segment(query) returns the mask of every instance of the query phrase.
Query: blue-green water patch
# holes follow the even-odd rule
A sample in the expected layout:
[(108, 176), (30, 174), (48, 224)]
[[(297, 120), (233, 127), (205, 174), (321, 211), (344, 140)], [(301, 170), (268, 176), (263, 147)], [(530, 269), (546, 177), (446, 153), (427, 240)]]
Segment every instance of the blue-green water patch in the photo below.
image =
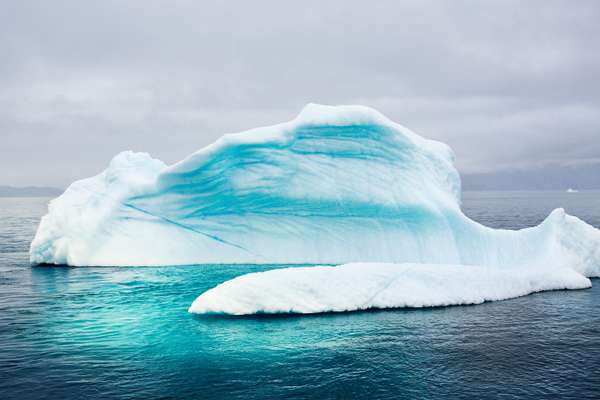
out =
[[(457, 398), (594, 398), (600, 390), (600, 280), (593, 280), (593, 289), (542, 293), (517, 299), (474, 306), (411, 310), (396, 310), (304, 316), (257, 316), (240, 318), (191, 315), (186, 309), (201, 292), (243, 273), (262, 271), (283, 266), (238, 265), (131, 268), (101, 268), (29, 267), (27, 249), (47, 199), (0, 199), (0, 234), (5, 240), (0, 243), (0, 391), (2, 399), (83, 398), (123, 399), (302, 398), (386, 398), (390, 399)], [(600, 222), (600, 194), (567, 195), (560, 193), (494, 193), (466, 194), (464, 207), (468, 214), (491, 225), (512, 228), (535, 224), (558, 205), (598, 226)]]

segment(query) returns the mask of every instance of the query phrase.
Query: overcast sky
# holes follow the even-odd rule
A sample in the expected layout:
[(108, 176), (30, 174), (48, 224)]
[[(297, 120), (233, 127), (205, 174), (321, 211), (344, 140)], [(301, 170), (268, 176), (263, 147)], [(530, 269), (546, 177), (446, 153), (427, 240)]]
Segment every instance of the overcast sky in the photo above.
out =
[(20, 1), (2, 2), (0, 14), (0, 184), (65, 186), (72, 181), (101, 172), (115, 153), (129, 149), (147, 152), (171, 164), (214, 140), (222, 134), (289, 120), (308, 102), (368, 105), (424, 136), (446, 142), (456, 151), (458, 169), (467, 174), (518, 170), (535, 171), (546, 168), (597, 168), (600, 164), (600, 1), (415, 1), (341, 2), (279, 1), (270, 2), (146, 1)]

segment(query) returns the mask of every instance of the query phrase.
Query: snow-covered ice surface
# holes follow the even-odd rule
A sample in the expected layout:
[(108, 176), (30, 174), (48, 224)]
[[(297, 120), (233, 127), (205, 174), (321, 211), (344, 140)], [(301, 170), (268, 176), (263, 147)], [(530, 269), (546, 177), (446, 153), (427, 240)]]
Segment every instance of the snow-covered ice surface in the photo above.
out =
[(510, 268), (486, 267), (469, 265), (419, 264), (352, 263), (339, 266), (299, 267), (280, 269), (243, 275), (221, 284), (199, 296), (189, 308), (190, 312), (202, 314), (220, 313), (234, 315), (244, 315), (262, 313), (308, 313), (353, 311), (374, 308), (424, 307), (477, 304), (487, 301), (502, 300), (547, 290), (587, 288), (591, 286), (590, 280), (571, 268)]

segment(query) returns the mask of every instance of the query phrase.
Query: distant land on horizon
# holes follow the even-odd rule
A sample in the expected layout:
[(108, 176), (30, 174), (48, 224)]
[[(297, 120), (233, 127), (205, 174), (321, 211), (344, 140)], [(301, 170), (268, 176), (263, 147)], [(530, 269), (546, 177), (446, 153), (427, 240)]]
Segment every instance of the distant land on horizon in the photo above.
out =
[(14, 187), (15, 186), (0, 185), (0, 197), (56, 197), (63, 193), (64, 190), (56, 187), (38, 186)]
[[(515, 170), (480, 173), (461, 173), (462, 191), (523, 191), (550, 190), (565, 191), (570, 188), (578, 190), (600, 190), (600, 163), (591, 165), (577, 166), (565, 166), (549, 165), (542, 168), (530, 170)], [(56, 197), (63, 193), (64, 189), (51, 186), (30, 186), (20, 187), (5, 185), (0, 185), (0, 197)]]
[(565, 190), (569, 188), (580, 190), (595, 190), (600, 189), (600, 163), (593, 164), (567, 166), (563, 165), (548, 165), (534, 169), (520, 170), (516, 169), (482, 173), (462, 173), (461, 177), (463, 190)]

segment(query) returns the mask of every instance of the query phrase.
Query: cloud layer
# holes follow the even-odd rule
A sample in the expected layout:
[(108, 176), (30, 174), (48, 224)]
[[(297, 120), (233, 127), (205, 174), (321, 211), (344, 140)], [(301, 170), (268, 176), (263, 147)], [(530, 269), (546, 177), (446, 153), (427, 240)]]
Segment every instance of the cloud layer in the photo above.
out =
[(564, 1), (492, 2), (462, 1), (342, 2), (198, 2), (192, 1), (10, 2), (0, 16), (0, 54), (0, 133), (3, 151), (0, 160), (0, 183), (16, 185), (41, 184), (62, 185), (102, 170), (114, 154), (127, 148), (147, 152), (170, 163), (209, 143), (222, 134), (291, 119), (307, 101), (334, 104), (358, 103), (372, 106), (424, 136), (441, 140), (455, 148), (458, 168), (466, 174), (498, 173), (506, 170), (537, 171), (550, 166), (560, 174), (561, 168), (597, 168), (600, 163), (600, 54), (597, 50), (597, 39), (600, 35), (600, 3), (586, 0), (576, 2)]

